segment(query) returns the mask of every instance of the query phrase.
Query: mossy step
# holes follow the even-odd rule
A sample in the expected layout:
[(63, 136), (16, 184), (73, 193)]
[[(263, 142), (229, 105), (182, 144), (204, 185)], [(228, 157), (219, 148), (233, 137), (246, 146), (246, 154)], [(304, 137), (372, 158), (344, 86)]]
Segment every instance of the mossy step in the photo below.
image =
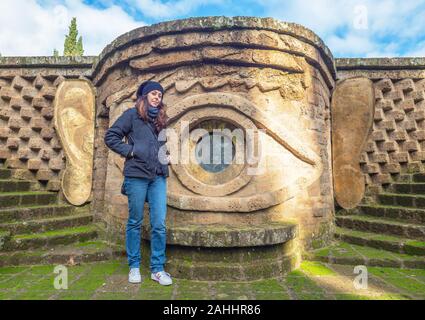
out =
[(81, 226), (89, 224), (93, 221), (93, 216), (87, 213), (83, 214), (61, 217), (54, 217), (42, 219), (25, 221), (19, 221), (4, 223), (0, 224), (0, 230), (4, 230), (8, 231), (13, 235), (29, 233), (41, 233), (54, 230)]
[[(176, 278), (187, 279), (189, 276), (191, 280), (208, 281), (249, 281), (282, 277), (297, 267), (299, 263), (299, 258), (296, 254), (284, 256), (278, 259), (265, 259), (261, 261), (254, 261), (250, 263), (241, 263), (237, 261), (231, 262), (195, 262), (176, 259), (168, 259), (165, 268)], [(143, 260), (146, 264), (146, 259)]]
[(394, 219), (411, 223), (421, 224), (425, 224), (425, 209), (413, 208), (408, 208), (400, 206), (378, 205), (362, 205), (356, 208), (357, 213), (364, 213), (362, 214), (378, 217)]
[(0, 179), (0, 192), (13, 192), (26, 191), (30, 191), (32, 186), (34, 183), (33, 181), (25, 180), (20, 180), (4, 179)]
[(395, 183), (390, 185), (390, 190), (395, 193), (410, 194), (424, 195), (425, 193), (425, 183)]
[(65, 216), (74, 214), (79, 213), (88, 212), (90, 208), (82, 207), (75, 207), (71, 205), (63, 204), (50, 204), (52, 205), (32, 206), (23, 206), (12, 208), (0, 209), (0, 223), (10, 222), (14, 221), (20, 221), (40, 219), (44, 218), (53, 217)]
[(43, 205), (52, 204), (57, 202), (57, 193), (53, 192), (35, 191), (30, 191), (28, 192), (6, 192), (0, 193), (0, 208), (7, 208), (20, 206), (37, 205)]
[(348, 243), (364, 246), (368, 246), (374, 248), (381, 249), (404, 254), (412, 255), (425, 256), (425, 242), (418, 241), (404, 238), (386, 235), (382, 235), (368, 232), (356, 231), (350, 229), (340, 228), (336, 228), (335, 237), (338, 239)]
[(0, 168), (0, 179), (7, 179), (11, 177), (12, 173), (10, 169)]
[(423, 173), (416, 173), (414, 174), (413, 175), (413, 181), (416, 182), (425, 182), (425, 174)]
[(6, 231), (0, 230), (0, 251), (2, 251), (4, 246), (5, 246), (6, 242), (9, 241), (10, 237), (11, 237), (10, 232)]
[(378, 196), (378, 201), (382, 204), (387, 205), (407, 207), (416, 208), (425, 208), (425, 194), (409, 194), (387, 193), (379, 193)]
[(96, 226), (92, 224), (91, 225), (69, 228), (41, 233), (16, 235), (11, 238), (5, 245), (3, 249), (5, 251), (13, 251), (33, 249), (42, 248), (46, 248), (58, 245), (70, 244), (76, 242), (85, 241), (96, 238), (98, 234)]
[(123, 256), (125, 252), (122, 247), (109, 243), (101, 241), (86, 241), (70, 244), (72, 245), (61, 245), (50, 249), (25, 251), (19, 251), (0, 253), (0, 267), (8, 266), (27, 265), (37, 265), (60, 264), (65, 265), (108, 260)]
[(394, 219), (374, 217), (363, 215), (354, 215), (350, 216), (336, 216), (336, 226), (361, 231), (373, 232), (383, 234), (399, 236), (411, 239), (425, 240), (425, 226), (423, 225), (412, 224), (399, 221)]
[(395, 253), (384, 250), (351, 244), (344, 242), (339, 242), (328, 247), (316, 250), (305, 254), (305, 258), (311, 260), (324, 262), (332, 264), (338, 264), (355, 266), (358, 265), (388, 267), (402, 268), (425, 269), (425, 257)]
[[(287, 242), (295, 238), (298, 231), (296, 224), (288, 222), (272, 222), (267, 224), (247, 225), (226, 225), (222, 224), (194, 225), (187, 224), (183, 225), (171, 225), (167, 226), (167, 244), (195, 247), (247, 247), (273, 245)], [(150, 239), (150, 225), (144, 225), (142, 229), (142, 235), (143, 239)]]

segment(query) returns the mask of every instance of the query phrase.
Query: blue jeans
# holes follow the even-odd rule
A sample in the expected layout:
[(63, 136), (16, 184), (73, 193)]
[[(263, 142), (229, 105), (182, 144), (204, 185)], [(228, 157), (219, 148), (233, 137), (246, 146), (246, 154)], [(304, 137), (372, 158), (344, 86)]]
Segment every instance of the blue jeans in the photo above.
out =
[(149, 206), (151, 233), (151, 251), (150, 268), (152, 273), (163, 271), (166, 259), (165, 255), (166, 241), (166, 227), (165, 223), (166, 215), (166, 195), (167, 191), (166, 186), (166, 177), (162, 176), (158, 176), (152, 180), (145, 178), (125, 177), (124, 182), (124, 186), (128, 199), (129, 214), (126, 231), (126, 246), (129, 268), (139, 268), (141, 259), (140, 251), (141, 237), (141, 229), (143, 221), (144, 204), (147, 195)]

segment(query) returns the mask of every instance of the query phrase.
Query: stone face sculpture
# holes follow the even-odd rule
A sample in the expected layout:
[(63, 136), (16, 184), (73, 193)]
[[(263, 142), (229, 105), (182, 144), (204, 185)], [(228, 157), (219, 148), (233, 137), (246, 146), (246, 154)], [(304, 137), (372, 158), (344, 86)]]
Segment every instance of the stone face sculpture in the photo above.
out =
[[(110, 119), (97, 127), (98, 135), (103, 138), (104, 132), (125, 109), (135, 104), (137, 85), (146, 80), (158, 81), (165, 88), (164, 100), (169, 118), (166, 137), (171, 162), (167, 184), (167, 267), (175, 276), (211, 280), (217, 275), (228, 280), (268, 278), (275, 271), (281, 275), (296, 267), (299, 261), (299, 244), (302, 248), (326, 244), (331, 238), (334, 204), (331, 175), (330, 114), (330, 97), (334, 87), (335, 71), (332, 55), (318, 37), (302, 27), (265, 19), (209, 17), (175, 21), (135, 30), (128, 36), (119, 38), (106, 48), (93, 69), (93, 82), (97, 89), (97, 116)], [(102, 214), (109, 227), (108, 236), (122, 240), (128, 211), (126, 199), (120, 192), (122, 181), (122, 160), (111, 151), (97, 149), (98, 156), (105, 157), (107, 165), (96, 171), (96, 175), (105, 176)], [(145, 246), (149, 241), (149, 210), (145, 210), (142, 238)], [(215, 253), (227, 264), (219, 266), (213, 262)], [(263, 258), (268, 260), (269, 268), (257, 267)], [(270, 237), (281, 240), (271, 243), (264, 240)], [(142, 254), (148, 254), (148, 246), (142, 250)], [(184, 262), (189, 257), (193, 263), (189, 265)], [(219, 252), (211, 248), (226, 248)]]
[(54, 118), (55, 128), (59, 136), (65, 152), (66, 158), (66, 168), (62, 177), (61, 186), (63, 192), (67, 200), (74, 205), (81, 205), (88, 201), (91, 193), (92, 180), (93, 158), (94, 122), (94, 109), (95, 95), (92, 87), (88, 81), (82, 80), (68, 80), (61, 83), (55, 96), (54, 109)]
[(341, 207), (348, 209), (356, 207), (363, 197), (365, 189), (364, 177), (359, 165), (361, 152), (362, 152), (373, 124), (374, 110), (374, 91), (372, 81), (366, 78), (350, 78), (342, 81), (338, 83), (332, 97), (332, 143), (334, 192), (336, 200)]

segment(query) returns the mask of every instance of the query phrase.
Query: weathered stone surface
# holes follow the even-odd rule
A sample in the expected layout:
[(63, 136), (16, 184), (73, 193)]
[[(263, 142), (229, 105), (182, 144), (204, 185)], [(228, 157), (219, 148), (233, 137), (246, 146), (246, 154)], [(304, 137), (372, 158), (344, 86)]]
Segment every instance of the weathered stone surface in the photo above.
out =
[[(82, 80), (72, 80), (62, 82), (58, 89), (55, 99), (54, 114), (55, 126), (64, 147), (65, 153), (67, 160), (67, 165), (62, 180), (62, 190), (67, 200), (74, 205), (83, 205), (89, 198), (91, 193), (92, 181), (93, 159), (94, 121), (94, 92), (89, 82)], [(52, 168), (57, 170), (57, 165)]]
[[(360, 159), (360, 155), (366, 143), (369, 134), (372, 128), (374, 113), (374, 94), (372, 82), (368, 79), (364, 78), (352, 78), (338, 83), (332, 97), (332, 140), (333, 170), (335, 197), (339, 205), (346, 209), (356, 207), (364, 196), (365, 184), (363, 175), (359, 165)], [(382, 162), (381, 159), (376, 159), (375, 162)]]
[[(251, 226), (252, 225), (231, 225), (221, 224), (201, 225), (197, 224), (187, 225), (172, 225), (167, 228), (167, 244), (195, 247), (244, 247), (265, 246), (285, 243), (294, 239), (297, 235), (297, 225), (285, 222), (271, 222), (267, 224)], [(143, 229), (143, 238), (149, 240), (151, 231), (149, 225), (145, 225)]]
[[(333, 203), (330, 150), (330, 96), (334, 83), (332, 62), (322, 48), (299, 34), (267, 27), (263, 19), (256, 28), (249, 18), (237, 28), (228, 28), (225, 20), (216, 20), (225, 25), (210, 31), (208, 23), (215, 21), (199, 19), (205, 23), (189, 30), (185, 24), (166, 33), (159, 31), (155, 36), (130, 38), (111, 49), (93, 69), (94, 82), (97, 86), (98, 106), (96, 140), (100, 146), (95, 152), (95, 208), (109, 225), (111, 237), (116, 239), (127, 217), (127, 200), (121, 193), (123, 159), (104, 147), (103, 140), (105, 130), (128, 108), (134, 106), (135, 92), (141, 81), (152, 80), (160, 82), (165, 89), (164, 100), (169, 118), (169, 128), (180, 137), (185, 129), (192, 131), (197, 127), (239, 129), (246, 133), (252, 128), (255, 143), (253, 149), (262, 155), (251, 162), (231, 163), (222, 172), (209, 172), (197, 162), (187, 163), (179, 160), (179, 148), (187, 141), (176, 141), (169, 137), (167, 144), (170, 154), (176, 161), (171, 163), (167, 188), (168, 222), (182, 220), (189, 225), (222, 224), (236, 227), (261, 222), (261, 226), (288, 218), (299, 224), (302, 247), (325, 245), (331, 238)], [(195, 154), (196, 142), (189, 142), (188, 153)]]

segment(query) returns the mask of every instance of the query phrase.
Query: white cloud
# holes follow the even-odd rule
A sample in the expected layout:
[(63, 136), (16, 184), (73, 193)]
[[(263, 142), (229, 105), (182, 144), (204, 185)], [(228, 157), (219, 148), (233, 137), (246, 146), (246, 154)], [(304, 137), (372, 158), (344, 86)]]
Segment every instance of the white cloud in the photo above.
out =
[[(425, 9), (423, 0), (404, 0), (403, 2), (395, 0), (343, 0), (339, 1), (325, 0), (304, 0), (292, 1), (270, 0), (259, 0), (264, 7), (267, 15), (281, 20), (299, 23), (309, 28), (320, 36), (329, 47), (335, 56), (341, 57), (346, 56), (398, 56), (409, 50), (407, 46), (414, 45), (414, 41), (422, 34), (425, 27)], [(357, 30), (354, 26), (362, 11), (359, 7), (366, 9), (368, 26), (367, 30)]]
[(35, 0), (0, 0), (0, 53), (4, 56), (22, 56), (52, 55), (53, 49), (58, 49), (62, 54), (65, 36), (68, 32), (68, 27), (72, 17), (77, 17), (77, 25), (79, 33), (83, 38), (85, 55), (98, 55), (104, 47), (118, 36), (135, 28), (146, 25), (142, 22), (138, 22), (117, 6), (111, 6), (102, 10), (85, 5), (82, 0), (66, 0), (61, 4), (54, 4), (58, 1), (44, 1), (43, 7)]
[(169, 1), (165, 2), (160, 0), (126, 0), (126, 2), (138, 8), (142, 12), (144, 16), (156, 19), (173, 18), (183, 16), (188, 14), (194, 11), (200, 7), (209, 4), (222, 4), (225, 0), (187, 0)]

